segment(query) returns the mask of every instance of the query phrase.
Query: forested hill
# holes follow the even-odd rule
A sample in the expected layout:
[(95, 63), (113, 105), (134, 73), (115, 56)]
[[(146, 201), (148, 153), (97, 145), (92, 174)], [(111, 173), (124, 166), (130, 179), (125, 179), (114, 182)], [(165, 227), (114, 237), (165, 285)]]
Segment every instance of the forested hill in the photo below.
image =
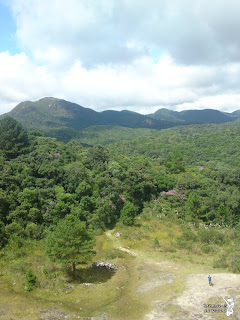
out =
[(60, 99), (54, 98), (44, 98), (35, 102), (27, 101), (21, 103), (14, 108), (8, 115), (12, 117), (24, 125), (27, 129), (36, 129), (44, 131), (45, 133), (54, 135), (61, 138), (61, 136), (68, 135), (72, 138), (82, 129), (94, 125), (115, 125), (132, 128), (152, 128), (159, 129), (171, 127), (177, 124), (173, 122), (157, 120), (134, 112), (126, 111), (112, 111), (110, 110), (101, 112), (97, 112), (89, 108), (85, 108), (77, 104)]
[(224, 113), (217, 110), (190, 110), (179, 112), (166, 109), (160, 109), (152, 115), (144, 115), (126, 110), (120, 111), (109, 110), (101, 112), (97, 112), (89, 108), (85, 108), (77, 104), (66, 101), (62, 99), (52, 98), (44, 98), (35, 102), (29, 101), (22, 102), (7, 114), (21, 123), (28, 129), (36, 129), (44, 132), (47, 136), (51, 136), (55, 137), (59, 140), (68, 141), (74, 138), (77, 139), (82, 136), (81, 132), (84, 128), (88, 128), (92, 126), (119, 126), (129, 128), (165, 129), (179, 125), (186, 125), (198, 123), (221, 123), (234, 121), (240, 117), (238, 110), (232, 113)]
[[(206, 124), (198, 125), (180, 126), (159, 131), (155, 130), (146, 130), (138, 129), (138, 136), (132, 136), (132, 138), (121, 142), (120, 140), (114, 143), (108, 145), (108, 149), (119, 154), (136, 157), (143, 156), (154, 158), (163, 159), (176, 149), (181, 153), (187, 165), (200, 165), (210, 161), (214, 161), (232, 165), (234, 167), (240, 167), (240, 120), (238, 120), (230, 123), (216, 124)], [(98, 139), (98, 141), (104, 140), (104, 134), (99, 131), (94, 138), (90, 136), (87, 136), (82, 140), (86, 143), (92, 143)], [(131, 132), (129, 132), (127, 136), (131, 137)], [(115, 136), (113, 132), (111, 136)]]
[(158, 110), (153, 114), (149, 114), (148, 116), (154, 119), (159, 119), (167, 121), (171, 121), (176, 122), (180, 124), (184, 124), (217, 123), (222, 123), (227, 122), (234, 121), (240, 118), (239, 110), (235, 111), (231, 113), (223, 112), (221, 112), (217, 110), (208, 109), (200, 110), (189, 110), (181, 111), (181, 112), (169, 110), (165, 108), (162, 108)]
[[(0, 242), (4, 246), (13, 234), (23, 237), (44, 238), (44, 229), (49, 229), (68, 214), (76, 215), (80, 220), (84, 221), (95, 230), (103, 230), (116, 224), (117, 220), (127, 224), (134, 224), (135, 219), (146, 207), (150, 210), (153, 204), (157, 206), (154, 210), (162, 210), (162, 205), (171, 212), (172, 205), (177, 206), (181, 218), (195, 219), (232, 224), (239, 223), (240, 201), (239, 179), (240, 175), (240, 125), (239, 121), (220, 125), (196, 125), (184, 127), (177, 127), (161, 131), (150, 132), (149, 136), (102, 147), (86, 148), (74, 140), (66, 144), (55, 139), (41, 136), (34, 131), (27, 134), (17, 120), (7, 117), (0, 121), (0, 231)], [(219, 215), (223, 212), (225, 217), (220, 219)], [(169, 192), (164, 198), (162, 192)]]

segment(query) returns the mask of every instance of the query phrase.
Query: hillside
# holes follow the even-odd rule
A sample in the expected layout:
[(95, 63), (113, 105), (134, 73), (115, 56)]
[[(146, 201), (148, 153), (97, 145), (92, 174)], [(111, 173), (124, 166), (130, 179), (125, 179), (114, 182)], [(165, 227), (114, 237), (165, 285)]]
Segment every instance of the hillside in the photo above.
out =
[[(239, 300), (240, 266), (239, 246), (240, 242), (239, 222), (240, 202), (239, 166), (240, 152), (239, 138), (240, 122), (183, 126), (162, 130), (133, 129), (118, 127), (91, 127), (86, 141), (97, 143), (112, 138), (119, 142), (87, 148), (74, 140), (66, 143), (31, 132), (27, 133), (19, 123), (10, 117), (5, 117), (0, 123), (0, 287), (2, 294), (0, 305), (0, 319), (32, 320), (72, 319), (110, 320), (187, 319), (202, 318), (204, 304), (221, 303), (221, 296), (228, 297), (234, 295)], [(96, 267), (97, 260), (114, 266), (114, 270)], [(209, 287), (207, 278), (209, 273), (213, 276), (214, 287)], [(215, 319), (214, 314), (209, 314), (206, 319)], [(126, 140), (132, 135), (134, 139)]]
[[(180, 126), (159, 131), (155, 130), (150, 130), (144, 135), (145, 131), (139, 128), (139, 136), (125, 141), (120, 141), (108, 145), (108, 149), (120, 155), (124, 154), (124, 155), (137, 157), (142, 156), (150, 157), (154, 159), (163, 159), (177, 148), (183, 157), (186, 164), (191, 165), (199, 165), (211, 161), (219, 161), (230, 164), (235, 166), (239, 166), (240, 152), (240, 144), (239, 140), (240, 132), (240, 121), (238, 120), (233, 122), (220, 124), (206, 124), (196, 125)], [(90, 144), (93, 144), (97, 137), (89, 136), (83, 140), (86, 141)], [(98, 138), (99, 140), (104, 138), (104, 133), (98, 132)]]
[(109, 111), (97, 112), (91, 109), (83, 107), (77, 104), (60, 99), (54, 98), (44, 98), (34, 102), (28, 101), (20, 103), (12, 111), (7, 114), (15, 119), (25, 126), (28, 129), (34, 129), (42, 131), (48, 135), (57, 137), (61, 140), (69, 140), (77, 137), (80, 130), (95, 125), (113, 125), (132, 128), (146, 128), (161, 129), (171, 127), (176, 125), (176, 123), (158, 120), (137, 113), (126, 111)]
[[(45, 135), (55, 137), (59, 140), (67, 142), (72, 139), (76, 139), (80, 141), (86, 140), (85, 133), (89, 134), (89, 131), (81, 131), (87, 128), (94, 127), (90, 130), (94, 136), (95, 132), (102, 131), (105, 126), (116, 126), (125, 128), (134, 129), (138, 128), (155, 129), (164, 129), (182, 125), (210, 123), (218, 123), (231, 122), (236, 120), (240, 117), (239, 110), (229, 113), (209, 109), (203, 110), (190, 110), (178, 112), (166, 109), (160, 109), (153, 114), (149, 115), (144, 115), (126, 110), (120, 111), (107, 110), (102, 112), (97, 112), (89, 108), (83, 107), (75, 103), (69, 102), (62, 99), (52, 98), (44, 98), (35, 102), (27, 101), (21, 103), (15, 107), (12, 111), (7, 114), (15, 119), (25, 126), (25, 128), (42, 131)], [(114, 139), (102, 140), (104, 144), (111, 142), (118, 141), (117, 136)], [(131, 134), (127, 139), (134, 137), (137, 134), (130, 130)], [(0, 118), (2, 118), (6, 115), (2, 115)], [(100, 126), (98, 130), (97, 126)]]
[(234, 121), (240, 118), (240, 115), (239, 110), (235, 111), (231, 113), (223, 112), (221, 112), (217, 110), (208, 109), (200, 110), (188, 110), (177, 112), (179, 111), (174, 111), (163, 108), (162, 108), (158, 110), (153, 114), (149, 114), (149, 117), (152, 117), (154, 119), (159, 119), (167, 121), (172, 121), (177, 122), (180, 124), (189, 124), (212, 123), (221, 123)]

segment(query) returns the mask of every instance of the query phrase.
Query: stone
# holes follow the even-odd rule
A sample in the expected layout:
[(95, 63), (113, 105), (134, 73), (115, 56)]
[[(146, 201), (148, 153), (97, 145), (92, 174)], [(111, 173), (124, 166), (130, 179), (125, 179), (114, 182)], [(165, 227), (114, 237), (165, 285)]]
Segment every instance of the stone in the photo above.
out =
[(93, 267), (107, 269), (111, 271), (115, 271), (119, 268), (117, 266), (108, 262), (104, 261), (97, 261), (92, 264)]

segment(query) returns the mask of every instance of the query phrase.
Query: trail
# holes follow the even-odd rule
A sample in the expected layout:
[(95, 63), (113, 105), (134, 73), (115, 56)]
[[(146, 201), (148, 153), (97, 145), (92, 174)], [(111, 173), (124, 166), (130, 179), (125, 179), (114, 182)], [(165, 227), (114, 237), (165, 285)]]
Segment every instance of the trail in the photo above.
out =
[[(240, 319), (240, 275), (228, 273), (211, 273), (213, 286), (209, 286), (208, 281), (208, 274), (206, 269), (206, 273), (192, 274), (187, 275), (182, 271), (183, 267), (181, 264), (166, 260), (159, 262), (152, 259), (146, 259), (141, 253), (125, 248), (121, 245), (121, 239), (114, 237), (110, 231), (105, 235), (112, 240), (116, 250), (120, 250), (136, 257), (136, 259), (141, 260), (141, 266), (140, 273), (142, 274), (141, 279), (136, 286), (135, 293), (142, 296), (146, 295), (156, 297), (154, 293), (159, 292), (159, 299), (152, 300), (151, 307), (151, 311), (145, 314), (142, 320), (169, 320), (174, 319), (195, 320), (200, 319), (204, 320), (223, 319)], [(234, 313), (231, 317), (227, 317), (225, 303), (222, 297), (228, 300), (232, 296), (236, 297), (236, 301), (233, 307)], [(178, 294), (174, 291), (175, 283), (180, 280), (185, 286), (183, 292)], [(174, 292), (168, 296), (164, 292), (168, 286), (172, 286)], [(221, 309), (222, 312), (217, 312)]]
[(117, 237), (113, 236), (111, 231), (108, 231), (106, 234), (107, 237), (115, 244), (115, 248), (113, 249), (118, 250), (119, 250), (123, 252), (125, 252), (131, 255), (136, 257), (137, 255), (138, 257), (138, 253), (132, 251), (127, 248), (121, 246), (121, 242), (120, 241)]
[[(236, 302), (233, 309), (234, 313), (230, 319), (240, 319), (240, 275), (232, 274), (217, 273), (212, 275), (214, 280), (214, 286), (210, 287), (207, 282), (207, 274), (192, 274), (186, 277), (186, 288), (181, 295), (167, 302), (157, 301), (155, 303), (155, 308), (144, 318), (147, 320), (153, 320), (162, 319), (166, 320), (175, 319), (190, 319), (188, 320), (197, 319), (209, 320), (216, 319), (227, 319), (226, 310), (223, 306), (225, 303), (222, 297), (228, 299), (232, 296), (236, 296)], [(177, 317), (169, 312), (172, 306), (179, 310), (179, 314)], [(222, 312), (215, 311), (221, 309)]]

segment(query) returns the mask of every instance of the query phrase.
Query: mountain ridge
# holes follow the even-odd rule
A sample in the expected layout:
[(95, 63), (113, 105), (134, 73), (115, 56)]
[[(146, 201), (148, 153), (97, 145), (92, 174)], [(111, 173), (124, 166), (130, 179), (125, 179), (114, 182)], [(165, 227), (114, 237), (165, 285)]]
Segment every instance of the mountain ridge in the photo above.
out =
[(133, 128), (164, 129), (181, 125), (199, 124), (208, 123), (218, 123), (231, 122), (240, 118), (240, 109), (230, 113), (223, 112), (213, 109), (195, 110), (175, 111), (164, 108), (158, 110), (153, 114), (145, 115), (127, 110), (118, 111), (112, 110), (107, 110), (100, 112), (95, 111), (90, 108), (86, 108), (78, 104), (61, 99), (52, 97), (46, 97), (34, 102), (30, 101), (25, 101), (20, 103), (10, 112), (0, 116), (2, 118), (7, 115), (11, 116), (18, 121), (28, 129), (35, 129), (43, 132), (47, 135), (54, 136), (61, 140), (67, 141), (71, 139), (76, 138), (83, 129), (93, 126), (104, 126), (109, 125)]
[(168, 121), (173, 120), (180, 123), (184, 124), (188, 124), (211, 123), (219, 123), (230, 122), (236, 120), (240, 118), (240, 110), (237, 110), (231, 113), (218, 111), (220, 110), (206, 108), (201, 110), (193, 110), (175, 111), (164, 108), (160, 108), (155, 113), (147, 115), (155, 119), (160, 119)]

